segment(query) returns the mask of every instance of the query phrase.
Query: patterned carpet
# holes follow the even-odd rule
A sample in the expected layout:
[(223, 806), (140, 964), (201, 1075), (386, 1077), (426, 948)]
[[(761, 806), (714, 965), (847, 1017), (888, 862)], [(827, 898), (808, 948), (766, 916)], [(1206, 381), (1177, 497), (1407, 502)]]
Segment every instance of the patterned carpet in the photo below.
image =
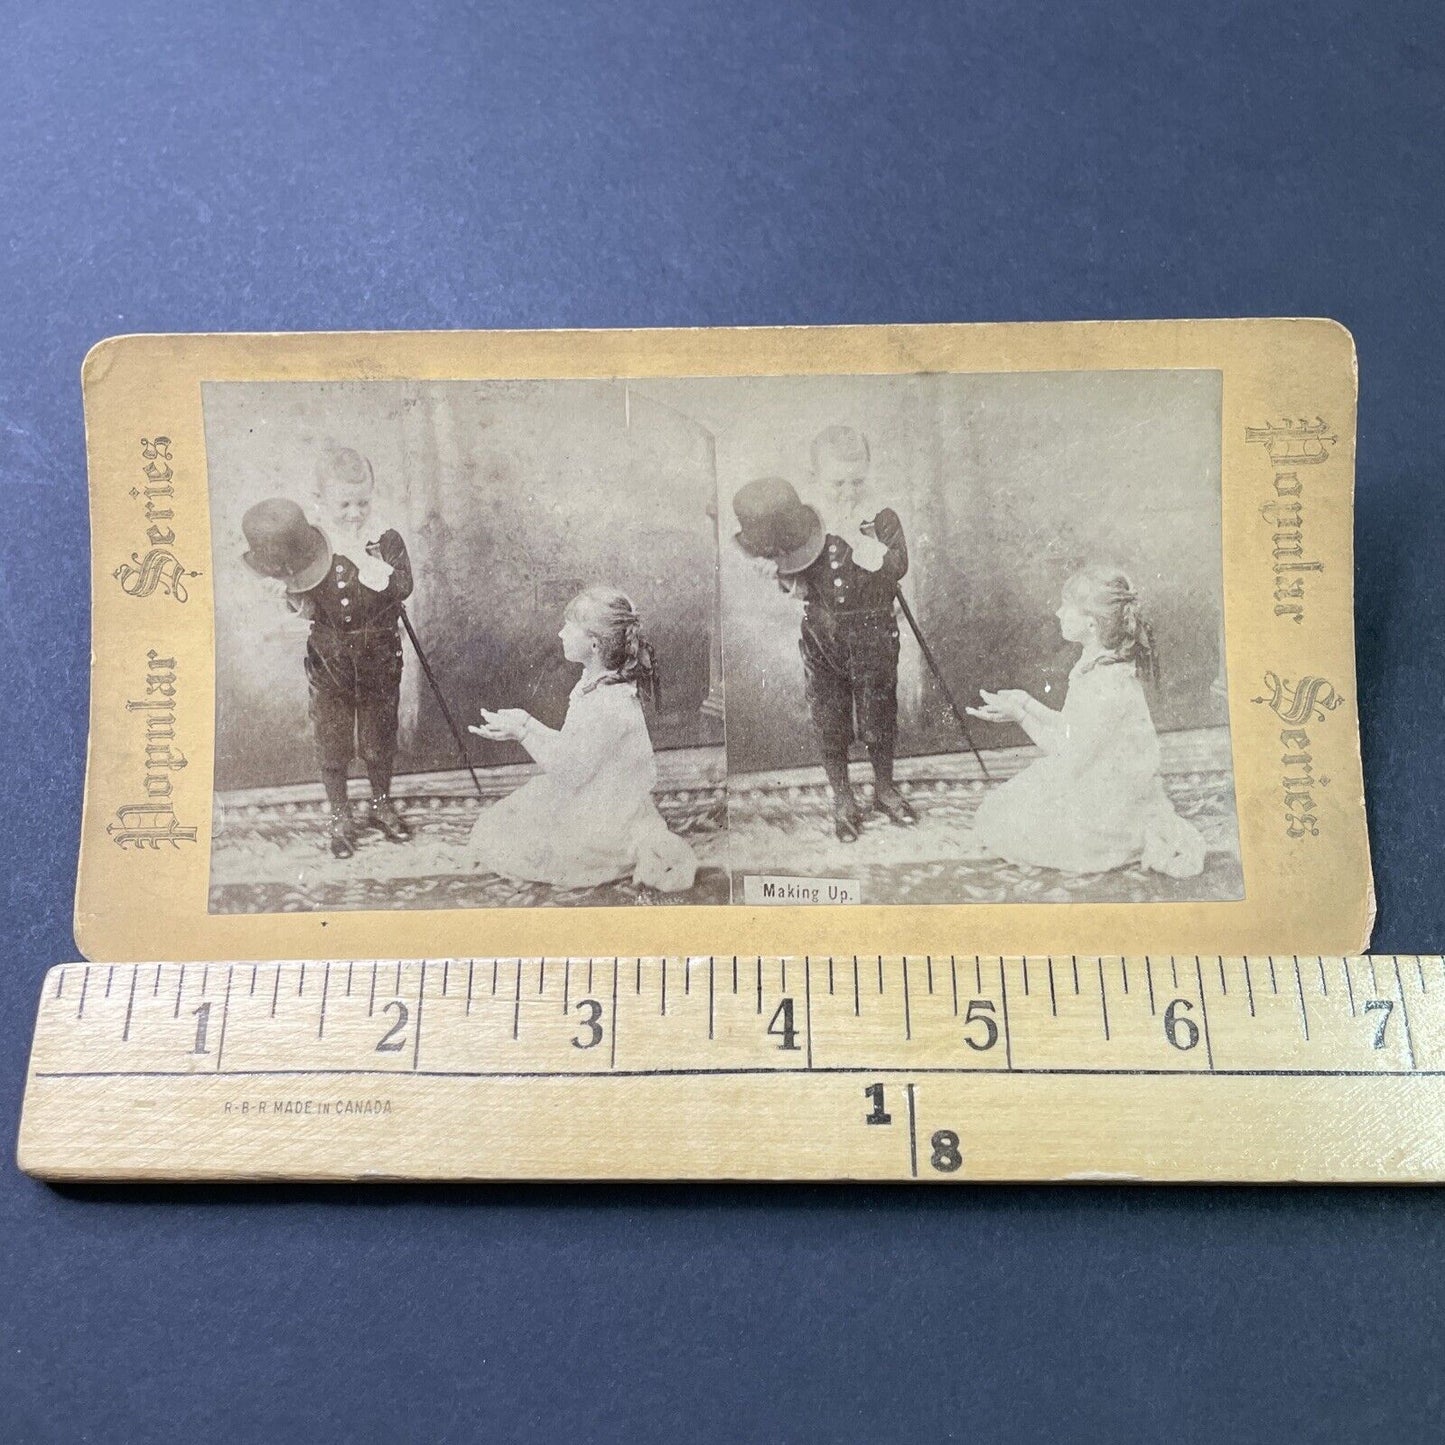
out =
[[(827, 793), (818, 769), (747, 775), (725, 786), (720, 749), (667, 757), (656, 801), (671, 830), (689, 839), (700, 859), (696, 885), (685, 894), (664, 895), (623, 882), (570, 891), (474, 872), (463, 846), (483, 803), (464, 774), (399, 780), (397, 791), (416, 836), (406, 844), (391, 844), (375, 831), (365, 834), (354, 858), (336, 861), (328, 852), (322, 803), (315, 789), (288, 789), (217, 797), (209, 907), (216, 913), (560, 906), (642, 906), (728, 903), (747, 873), (858, 879), (864, 903), (1073, 902), (1154, 902), (1243, 897), (1227, 734), (1213, 730), (1165, 737), (1165, 784), (1177, 810), (1203, 832), (1210, 851), (1203, 876), (1176, 881), (1137, 867), (1081, 876), (979, 856), (970, 821), (985, 792), (1032, 761), (1031, 748), (987, 755), (988, 781), (972, 760), (951, 756), (900, 761), (898, 783), (920, 816), (917, 827), (901, 828), (870, 814), (859, 842), (847, 846), (834, 839)], [(484, 776), (487, 792), (500, 797), (528, 775), (523, 768), (509, 777)], [(866, 769), (858, 769), (858, 793), (866, 800)]]
[(671, 830), (687, 838), (699, 856), (699, 873), (691, 891), (667, 895), (623, 881), (584, 889), (562, 889), (475, 872), (464, 850), (468, 835), (483, 804), (473, 796), (406, 800), (403, 810), (415, 833), (410, 842), (394, 845), (373, 829), (363, 834), (355, 856), (342, 861), (330, 857), (324, 818), (319, 808), (293, 818), (271, 819), (243, 831), (231, 826), (213, 847), (210, 908), (213, 913), (562, 906), (583, 907), (729, 903), (729, 884), (725, 861), (724, 799), (719, 788), (680, 798), (658, 800)]
[(925, 783), (902, 787), (920, 818), (916, 827), (900, 828), (876, 813), (866, 816), (862, 838), (850, 845), (833, 837), (831, 812), (823, 807), (778, 809), (732, 804), (730, 842), (736, 895), (742, 896), (744, 875), (752, 873), (857, 879), (862, 903), (970, 903), (1158, 902), (1237, 899), (1244, 895), (1229, 774), (1184, 774), (1166, 779), (1166, 788), (1177, 811), (1203, 833), (1209, 850), (1203, 875), (1177, 881), (1137, 866), (1096, 874), (1078, 874), (1008, 862), (981, 854), (971, 829), (972, 816), (987, 791), (999, 782)]

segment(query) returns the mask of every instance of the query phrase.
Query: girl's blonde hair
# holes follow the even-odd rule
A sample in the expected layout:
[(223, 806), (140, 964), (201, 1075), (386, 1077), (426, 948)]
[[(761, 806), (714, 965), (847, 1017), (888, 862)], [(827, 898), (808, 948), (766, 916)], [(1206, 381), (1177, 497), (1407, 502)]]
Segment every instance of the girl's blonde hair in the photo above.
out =
[(654, 649), (643, 637), (640, 619), (630, 599), (612, 586), (598, 584), (585, 589), (568, 603), (566, 615), (600, 643), (600, 659), (606, 671), (597, 684), (633, 683), (656, 706), (661, 695)]
[(1117, 567), (1097, 564), (1080, 569), (1069, 578), (1063, 589), (1065, 598), (1098, 623), (1100, 645), (1106, 655), (1097, 662), (1132, 662), (1139, 676), (1153, 682), (1158, 681), (1158, 659), (1151, 628), (1142, 611), (1136, 590), (1126, 573)]

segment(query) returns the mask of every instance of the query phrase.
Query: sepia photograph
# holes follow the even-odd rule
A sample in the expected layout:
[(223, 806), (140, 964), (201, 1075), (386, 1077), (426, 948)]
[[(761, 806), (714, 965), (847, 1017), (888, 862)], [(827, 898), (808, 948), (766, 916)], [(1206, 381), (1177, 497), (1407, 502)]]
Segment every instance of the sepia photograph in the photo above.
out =
[(1226, 900), (1243, 897), (1224, 674), (1218, 371), (1175, 371), (448, 382), (229, 382), (204, 387), (216, 611), (216, 748), (210, 908), (218, 913), (657, 904), (1037, 903)]
[(1224, 670), (1219, 371), (1184, 370), (785, 378), (670, 384), (668, 399), (696, 394), (718, 436), (719, 475), (735, 534), (722, 562), (730, 856), (735, 896), (749, 902), (1036, 903), (1226, 900), (1243, 897)]
[(715, 475), (710, 438), (671, 409), (634, 395), (624, 382), (222, 383), (203, 388), (215, 582), (216, 751), (210, 910), (220, 912), (728, 902)]

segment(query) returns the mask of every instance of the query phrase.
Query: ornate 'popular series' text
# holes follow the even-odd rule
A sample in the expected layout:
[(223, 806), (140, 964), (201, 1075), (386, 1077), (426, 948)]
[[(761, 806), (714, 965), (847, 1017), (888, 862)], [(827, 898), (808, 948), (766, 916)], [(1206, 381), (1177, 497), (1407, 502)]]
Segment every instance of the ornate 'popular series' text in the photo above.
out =
[(145, 697), (126, 701), (126, 712), (144, 719), (142, 799), (120, 806), (106, 831), (119, 846), (158, 849), (162, 841), (176, 848), (183, 842), (196, 842), (198, 829), (181, 825), (173, 808), (174, 775), (189, 765), (186, 756), (175, 746), (176, 730), (177, 663), (174, 657), (162, 657), (154, 649), (146, 651)]
[(1330, 448), (1338, 439), (1321, 416), (1311, 423), (1303, 419), (1255, 428), (1246, 428), (1246, 443), (1262, 445), (1274, 466), (1273, 496), (1260, 507), (1260, 515), (1271, 530), (1270, 540), (1274, 588), (1275, 615), (1300, 624), (1303, 620), (1307, 574), (1324, 572), (1324, 562), (1306, 558), (1303, 470), (1326, 463)]

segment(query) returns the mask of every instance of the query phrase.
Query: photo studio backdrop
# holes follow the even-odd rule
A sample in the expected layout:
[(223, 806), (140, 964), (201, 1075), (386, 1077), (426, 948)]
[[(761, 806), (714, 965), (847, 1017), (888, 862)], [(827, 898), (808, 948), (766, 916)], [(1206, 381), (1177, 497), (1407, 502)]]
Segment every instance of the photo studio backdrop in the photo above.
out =
[[(904, 591), (959, 702), (976, 701), (978, 688), (1022, 687), (1058, 707), (1077, 650), (1062, 641), (1054, 615), (1068, 574), (1089, 562), (1115, 562), (1130, 571), (1156, 630), (1162, 679), (1150, 702), (1161, 731), (1224, 725), (1219, 474), (1220, 376), (1214, 371), (1121, 371), (963, 376), (784, 377), (625, 381), (218, 383), (204, 388), (217, 607), (217, 790), (313, 781), (303, 666), (306, 625), (261, 588), (241, 561), (243, 512), (266, 495), (292, 496), (316, 516), (315, 460), (328, 445), (354, 446), (372, 461), (374, 532), (394, 524), (410, 544), (417, 585), (408, 609), (459, 722), (475, 721), (478, 707), (522, 707), (557, 727), (577, 671), (563, 660), (557, 635), (567, 601), (586, 584), (608, 580), (630, 593), (657, 648), (665, 693), (649, 724), (658, 749), (717, 746), (726, 732), (729, 771), (749, 772), (815, 763), (797, 646), (800, 605), (759, 575), (733, 543), (732, 494), (749, 479), (781, 474), (824, 509), (810, 476), (812, 438), (827, 425), (852, 424), (869, 438), (873, 499), (900, 512), (912, 557)], [(899, 754), (938, 755), (964, 748), (958, 727), (901, 620)], [(399, 772), (455, 769), (457, 748), (407, 646)], [(516, 745), (468, 742), (479, 766), (522, 760)], [(1016, 728), (970, 722), (980, 747), (1021, 744)]]
[[(902, 588), (960, 705), (976, 702), (978, 688), (1021, 687), (1057, 708), (1079, 649), (1062, 641), (1055, 615), (1065, 578), (1088, 562), (1114, 562), (1130, 571), (1155, 627), (1163, 674), (1150, 706), (1162, 731), (1225, 725), (1220, 500), (1221, 378), (1216, 371), (772, 378), (639, 384), (707, 427), (715, 439), (725, 523), (721, 559), (729, 772), (747, 772), (815, 763), (798, 652), (799, 604), (762, 578), (733, 544), (732, 495), (748, 480), (772, 474), (791, 479), (804, 499), (825, 505), (810, 481), (812, 439), (826, 426), (842, 423), (861, 429), (870, 443), (872, 499), (899, 511), (908, 536), (911, 566)], [(960, 730), (900, 616), (899, 753), (914, 756), (963, 751)], [(979, 746), (1006, 747), (1026, 742), (1017, 727), (969, 721)]]
[[(648, 721), (658, 748), (715, 746), (721, 742), (715, 463), (708, 431), (619, 381), (482, 382), (216, 383), (204, 388), (216, 606), (217, 731), (216, 788), (225, 791), (315, 780), (302, 661), (308, 625), (265, 591), (243, 563), (242, 516), (253, 503), (271, 495), (294, 498), (317, 519), (315, 461), (327, 446), (353, 446), (371, 461), (375, 478), (372, 535), (394, 525), (407, 539), (417, 580), (408, 611), (459, 724), (477, 721), (478, 708), (520, 707), (559, 727), (579, 669), (563, 660), (558, 634), (569, 598), (589, 583), (610, 582), (630, 593), (657, 648), (663, 681), (662, 707)], [(398, 772), (428, 772), (458, 767), (457, 748), (407, 642)], [(522, 761), (520, 748), (469, 737), (471, 756), (478, 766)]]

